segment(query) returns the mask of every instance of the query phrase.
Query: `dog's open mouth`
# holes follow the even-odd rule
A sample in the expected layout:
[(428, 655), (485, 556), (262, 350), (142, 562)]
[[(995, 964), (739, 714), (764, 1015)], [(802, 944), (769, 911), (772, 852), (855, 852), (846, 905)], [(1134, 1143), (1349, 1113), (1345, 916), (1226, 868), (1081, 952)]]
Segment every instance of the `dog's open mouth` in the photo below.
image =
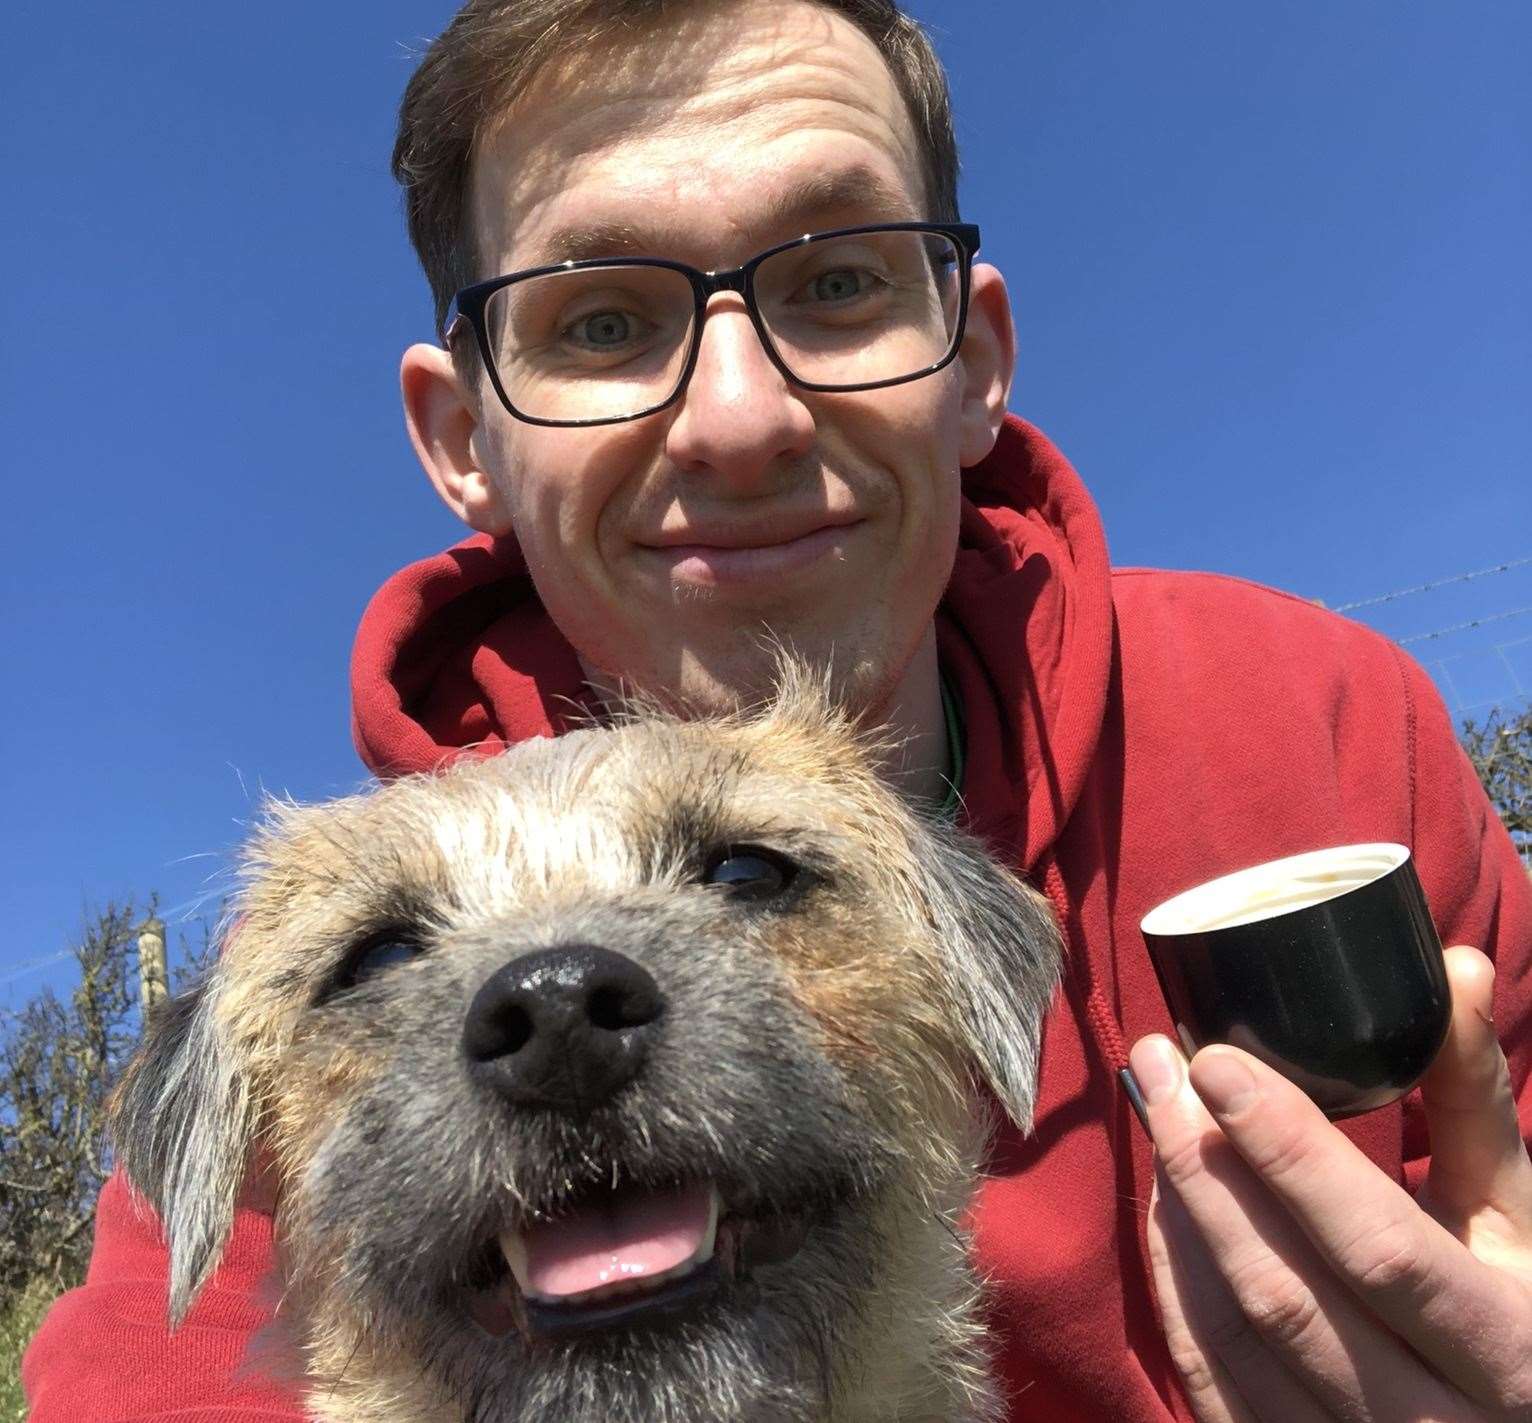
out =
[(553, 1338), (632, 1325), (655, 1326), (685, 1314), (749, 1268), (790, 1258), (802, 1245), (809, 1223), (807, 1217), (747, 1217), (729, 1212), (713, 1182), (696, 1182), (666, 1190), (622, 1189), (586, 1197), (567, 1213), (500, 1236), (490, 1262), (495, 1281), (470, 1295), (469, 1310), (479, 1325), (495, 1336), (517, 1329), (528, 1338)]

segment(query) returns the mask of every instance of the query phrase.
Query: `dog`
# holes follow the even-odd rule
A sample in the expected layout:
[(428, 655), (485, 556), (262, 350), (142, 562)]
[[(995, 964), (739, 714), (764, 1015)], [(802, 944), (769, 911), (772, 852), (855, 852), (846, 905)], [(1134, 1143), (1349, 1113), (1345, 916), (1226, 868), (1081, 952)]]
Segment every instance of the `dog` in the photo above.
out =
[(1059, 939), (1045, 900), (940, 817), (904, 802), (879, 775), (879, 750), (808, 676), (797, 676), (764, 712), (694, 722), (643, 712), (314, 807), (274, 806), (244, 858), (244, 886), (217, 964), (155, 1017), (114, 1098), (115, 1143), (131, 1183), (157, 1209), (171, 1246), (170, 1319), (177, 1326), (218, 1262), (251, 1161), (268, 1161), (275, 1178), (281, 1317), (301, 1353), (310, 1414), (331, 1423), (979, 1423), (1000, 1412), (962, 1227), (995, 1104), (1029, 1128), (1044, 1013), (1060, 976)]

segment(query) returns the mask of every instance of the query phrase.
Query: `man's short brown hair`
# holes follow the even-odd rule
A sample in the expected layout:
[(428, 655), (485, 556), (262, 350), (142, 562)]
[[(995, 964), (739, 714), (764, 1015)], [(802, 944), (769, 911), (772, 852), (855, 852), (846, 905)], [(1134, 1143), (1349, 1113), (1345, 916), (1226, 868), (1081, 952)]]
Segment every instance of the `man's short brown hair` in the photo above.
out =
[[(541, 68), (622, 31), (645, 31), (720, 0), (469, 0), (428, 50), (405, 90), (392, 162), (393, 174), (404, 189), (410, 237), (433, 290), (438, 336), (444, 336), (446, 312), (454, 292), (491, 273), (480, 273), (468, 215), (472, 162), (482, 135), (526, 89)], [(924, 31), (891, 0), (811, 0), (825, 9), (844, 16), (870, 37), (885, 60), (910, 115), (920, 152), (930, 219), (956, 221), (958, 162), (945, 74)]]

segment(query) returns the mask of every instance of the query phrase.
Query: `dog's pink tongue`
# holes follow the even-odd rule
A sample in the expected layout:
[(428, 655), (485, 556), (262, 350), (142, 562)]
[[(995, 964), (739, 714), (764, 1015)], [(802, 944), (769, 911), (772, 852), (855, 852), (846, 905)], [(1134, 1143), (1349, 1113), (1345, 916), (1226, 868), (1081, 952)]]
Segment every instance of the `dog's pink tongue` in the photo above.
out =
[(527, 1254), (527, 1286), (539, 1295), (554, 1297), (572, 1296), (619, 1281), (657, 1274), (679, 1265), (699, 1250), (712, 1224), (711, 1186), (704, 1183), (661, 1193), (619, 1193), (572, 1216), (528, 1229), (524, 1237)]

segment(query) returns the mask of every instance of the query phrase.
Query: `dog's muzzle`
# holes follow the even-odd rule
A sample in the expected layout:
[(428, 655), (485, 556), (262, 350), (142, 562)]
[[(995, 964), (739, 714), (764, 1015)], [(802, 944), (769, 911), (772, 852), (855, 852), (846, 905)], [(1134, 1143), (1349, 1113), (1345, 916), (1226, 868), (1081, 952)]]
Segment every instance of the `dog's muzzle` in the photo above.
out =
[[(557, 1216), (499, 1236), (508, 1274), (474, 1300), (473, 1311), (480, 1324), (496, 1334), (518, 1326), (528, 1337), (559, 1337), (630, 1324), (656, 1325), (690, 1310), (740, 1271), (742, 1237), (754, 1244), (745, 1263), (790, 1256), (802, 1241), (801, 1229), (770, 1232), (730, 1218), (719, 1232), (724, 1208), (716, 1183), (698, 1180), (660, 1191), (628, 1187), (583, 1197)], [(607, 1102), (639, 1073), (668, 1005), (651, 973), (626, 955), (579, 942), (531, 953), (507, 963), (480, 986), (467, 1011), (462, 1043), (471, 1079), (521, 1111), (545, 1111), (580, 1120)]]

